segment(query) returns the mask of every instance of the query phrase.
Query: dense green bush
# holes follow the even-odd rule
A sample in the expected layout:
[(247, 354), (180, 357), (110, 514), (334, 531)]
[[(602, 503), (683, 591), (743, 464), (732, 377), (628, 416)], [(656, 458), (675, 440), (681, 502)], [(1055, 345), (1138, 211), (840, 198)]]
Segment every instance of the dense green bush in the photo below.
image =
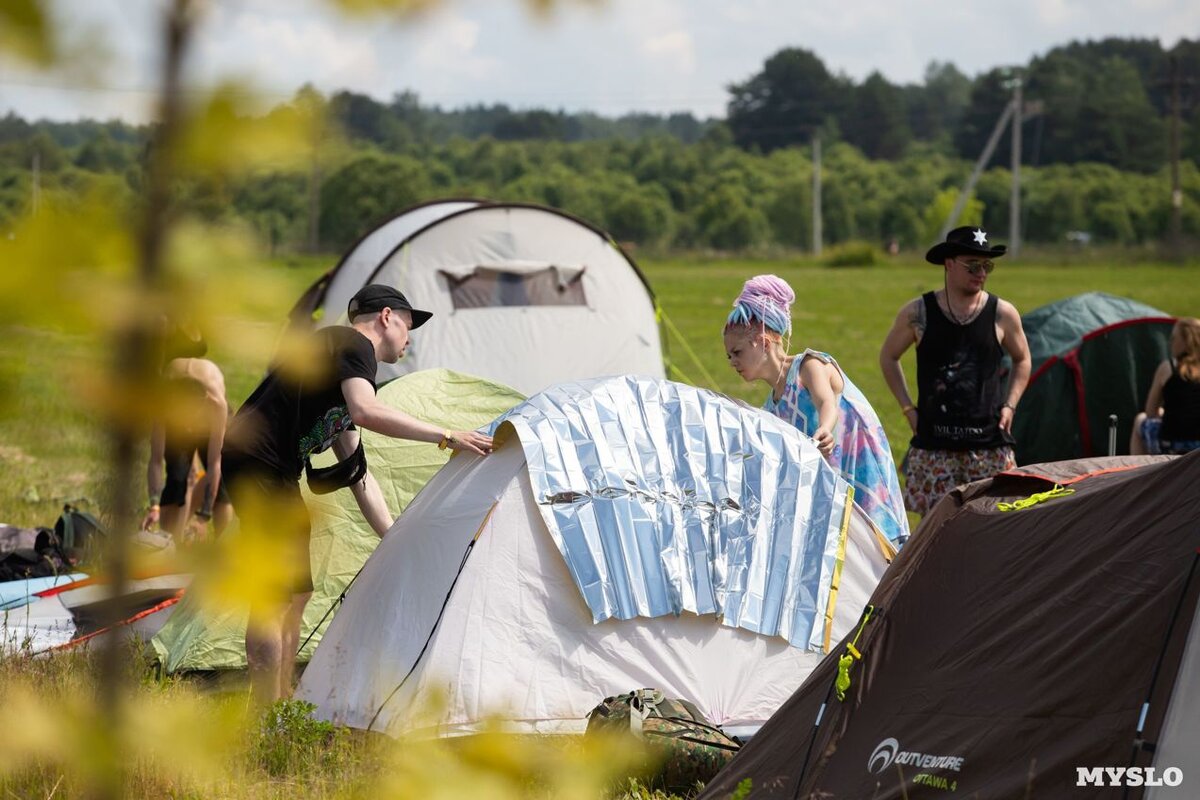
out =
[(831, 267), (853, 267), (872, 266), (881, 262), (883, 256), (876, 247), (867, 242), (855, 241), (850, 241), (838, 245), (832, 248), (823, 260), (824, 265)]

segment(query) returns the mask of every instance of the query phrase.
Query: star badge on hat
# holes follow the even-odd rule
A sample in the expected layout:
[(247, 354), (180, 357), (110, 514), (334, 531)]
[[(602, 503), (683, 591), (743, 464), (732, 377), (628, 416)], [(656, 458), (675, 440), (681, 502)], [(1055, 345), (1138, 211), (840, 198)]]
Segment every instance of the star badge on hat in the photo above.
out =
[(985, 232), (981, 229), (977, 229), (973, 232), (973, 236), (976, 244), (981, 245), (985, 245), (987, 242), (987, 236)]

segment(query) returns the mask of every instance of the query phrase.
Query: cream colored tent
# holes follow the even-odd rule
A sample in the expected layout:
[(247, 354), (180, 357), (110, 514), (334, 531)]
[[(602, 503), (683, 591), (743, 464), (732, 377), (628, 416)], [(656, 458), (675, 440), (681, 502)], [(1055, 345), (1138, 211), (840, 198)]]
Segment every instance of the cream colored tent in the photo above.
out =
[(693, 701), (713, 722), (736, 729), (755, 728), (769, 717), (820, 661), (828, 647), (855, 625), (890, 556), (891, 547), (849, 497), (851, 490), (799, 431), (768, 414), (694, 387), (651, 379), (615, 378), (560, 385), (515, 408), (497, 430), (498, 449), (487, 458), (458, 454), (431, 480), (396, 523), (365, 565), (302, 678), (297, 697), (316, 704), (318, 716), (351, 726), (399, 734), (411, 731), (457, 734), (475, 731), (493, 713), (515, 731), (554, 733), (582, 732), (587, 712), (604, 696), (647, 686)]
[(319, 326), (343, 321), (349, 297), (367, 283), (386, 283), (400, 288), (415, 306), (435, 313), (432, 320), (414, 333), (407, 357), (395, 365), (380, 365), (380, 380), (418, 370), (443, 367), (497, 381), (529, 395), (561, 381), (618, 374), (664, 377), (663, 357), (653, 295), (642, 273), (607, 234), (565, 213), (540, 206), (469, 201), (443, 201), (411, 209), (366, 235), (332, 272), (311, 288), (292, 313), (295, 318), (313, 317)]

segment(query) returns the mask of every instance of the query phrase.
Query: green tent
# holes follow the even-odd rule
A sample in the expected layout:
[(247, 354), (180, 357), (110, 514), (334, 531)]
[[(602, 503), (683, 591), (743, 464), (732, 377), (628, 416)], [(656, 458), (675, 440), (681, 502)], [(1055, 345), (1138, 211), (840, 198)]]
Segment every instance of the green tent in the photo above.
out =
[[(297, 660), (307, 662), (333, 615), (331, 610), (379, 541), (362, 516), (349, 490), (315, 496), (301, 483), (312, 518), (311, 556), (314, 591), (303, 618), (301, 641), (308, 639)], [(408, 374), (384, 385), (377, 394), (380, 400), (411, 415), (454, 430), (481, 428), (526, 398), (515, 391), (495, 383), (441, 368)], [(242, 669), (246, 666), (244, 641), (247, 613), (230, 610), (216, 617), (200, 610), (199, 603), (188, 593), (151, 643), (166, 672)], [(364, 430), (363, 439), (370, 469), (381, 487), (391, 512), (398, 515), (449, 457), (449, 453), (425, 443), (393, 439)]]
[(1127, 299), (1093, 291), (1035, 309), (1022, 317), (1032, 356), (1032, 376), (1015, 416), (1013, 429), (1018, 463), (1029, 464), (1108, 454), (1110, 415), (1116, 415), (1116, 454), (1127, 454), (1133, 418), (1142, 410), (1156, 366), (1168, 356), (1170, 332), (1175, 320), (1161, 310)]

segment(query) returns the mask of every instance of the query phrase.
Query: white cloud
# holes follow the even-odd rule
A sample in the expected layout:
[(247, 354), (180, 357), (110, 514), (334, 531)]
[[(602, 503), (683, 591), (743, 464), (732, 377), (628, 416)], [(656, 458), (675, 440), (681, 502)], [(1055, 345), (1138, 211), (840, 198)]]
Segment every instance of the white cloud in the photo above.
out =
[[(1003, 3), (933, 0), (735, 0), (609, 0), (595, 7), (563, 2), (549, 20), (533, 21), (520, 0), (449, 0), (417, 19), (383, 16), (344, 18), (325, 0), (213, 0), (200, 6), (206, 13), (188, 73), (193, 84), (208, 85), (225, 76), (247, 77), (274, 98), (289, 97), (305, 81), (327, 91), (346, 89), (383, 99), (409, 88), (424, 100), (450, 107), (479, 102), (603, 112), (691, 110), (701, 115), (723, 114), (729, 83), (745, 81), (773, 54), (786, 46), (812, 50), (832, 70), (860, 80), (876, 69), (894, 83), (919, 82), (930, 60), (949, 61), (971, 76), (1000, 65), (1019, 64), (1069, 41), (1117, 36), (1155, 37), (1168, 46), (1200, 30), (1200, 4), (1193, 0), (1007, 0)], [(163, 0), (51, 0), (76, 19), (100, 24), (117, 56), (99, 88), (61, 76), (25, 76), (0, 66), (0, 115), (10, 108), (27, 117), (119, 113), (131, 119), (145, 119), (135, 108), (157, 81)]]
[(642, 44), (643, 52), (652, 57), (669, 62), (677, 72), (687, 75), (694, 74), (696, 67), (696, 60), (694, 42), (689, 32), (679, 30), (648, 38)]
[(410, 33), (409, 38), (420, 38), (420, 43), (411, 58), (413, 67), (444, 84), (447, 78), (485, 79), (503, 67), (500, 60), (479, 53), (481, 23), (460, 13), (447, 10), (433, 17), (417, 31)]
[(324, 88), (362, 87), (380, 83), (382, 75), (375, 49), (366, 30), (350, 25), (333, 25), (319, 18), (268, 16), (256, 11), (245, 11), (234, 15), (208, 33), (199, 50), (200, 80), (207, 83), (233, 73), (251, 74), (258, 85), (277, 91), (288, 92), (307, 81)]

